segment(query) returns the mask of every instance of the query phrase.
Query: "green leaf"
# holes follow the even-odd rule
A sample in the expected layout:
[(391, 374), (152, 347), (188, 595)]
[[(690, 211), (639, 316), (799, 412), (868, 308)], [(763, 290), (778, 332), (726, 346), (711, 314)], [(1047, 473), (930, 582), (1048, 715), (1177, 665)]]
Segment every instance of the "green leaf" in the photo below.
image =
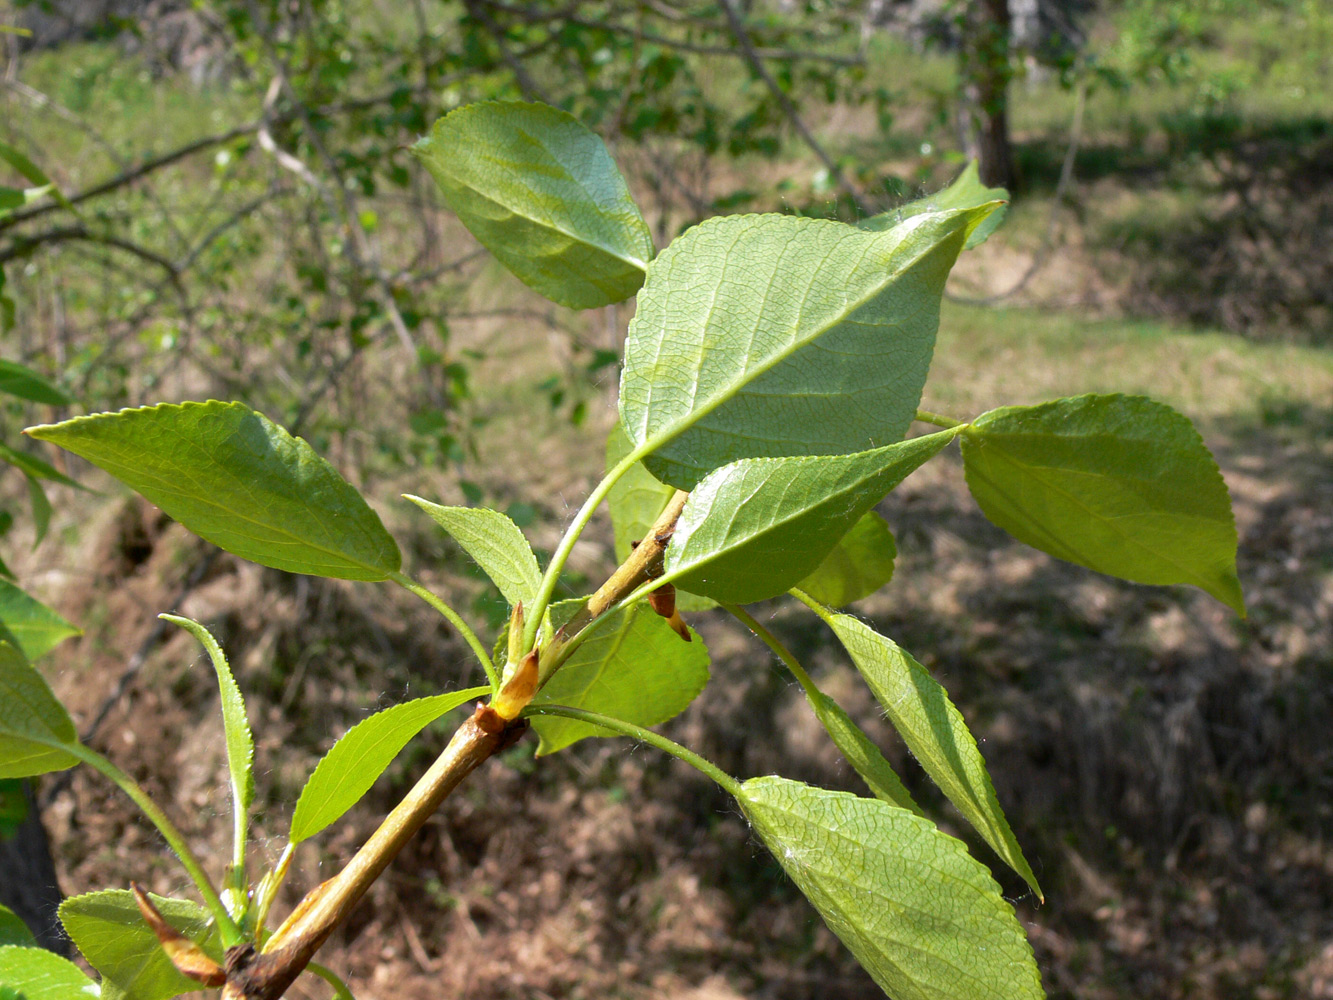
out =
[(213, 402), (168, 404), (76, 418), (57, 424), (28, 428), (29, 435), (58, 444), (108, 471), (201, 537), (245, 559), (290, 572), (357, 580), (383, 580), (401, 567), (401, 554), (380, 520), (355, 489), (303, 441), (242, 404)]
[(805, 693), (814, 713), (846, 760), (856, 770), (873, 794), (880, 799), (920, 815), (925, 815), (880, 750), (869, 737), (834, 700), (815, 687), (812, 681)]
[[(92, 967), (131, 1000), (164, 1000), (188, 992), (200, 991), (207, 988), (176, 970), (140, 913), (131, 892), (124, 890), (108, 890), (68, 898), (59, 907), (59, 917), (68, 934)], [(221, 949), (207, 910), (193, 902), (148, 894), (152, 902), (169, 924), (196, 943), (221, 964)]]
[(76, 488), (83, 489), (81, 485), (58, 471), (47, 462), (31, 454), (22, 452), (0, 443), (0, 460), (12, 465), (31, 477), (50, 480)]
[[(558, 704), (591, 711), (640, 726), (652, 726), (670, 719), (686, 708), (709, 682), (708, 651), (696, 633), (687, 644), (645, 602), (638, 602), (625, 610), (607, 617), (591, 626), (588, 636), (532, 700), (534, 704)], [(581, 721), (544, 715), (530, 720), (540, 737), (538, 756), (554, 753), (586, 737), (618, 735)]]
[(0, 947), (0, 995), (13, 1000), (95, 1000), (99, 995), (98, 985), (71, 962), (51, 952), (35, 947), (9, 945)]
[(886, 802), (815, 788), (780, 777), (761, 777), (744, 782), (738, 803), (774, 857), (875, 981), (893, 1000), (1039, 1000), (1044, 997), (1036, 964), (1022, 928), (986, 868), (969, 856), (961, 843), (937, 830), (931, 822)]
[(994, 206), (919, 216), (886, 233), (869, 233), (832, 221), (776, 215), (733, 216), (709, 220), (683, 234), (652, 263), (627, 337), (620, 397), (621, 423), (651, 473), (666, 484), (689, 490), (713, 470), (741, 458), (855, 453), (901, 440), (914, 416), (931, 360), (943, 285), (968, 233)]
[(939, 683), (904, 650), (857, 619), (847, 615), (831, 614), (824, 616), (913, 755), (968, 822), (976, 829), (996, 853), (1041, 896), (1041, 891), (1000, 806), (982, 756), (962, 716)]
[(863, 516), (829, 553), (815, 570), (796, 586), (825, 605), (841, 607), (866, 597), (888, 583), (892, 578), (897, 551), (892, 532), (883, 517), (872, 510)]
[(26, 660), (36, 660), (67, 638), (81, 634), (80, 630), (54, 611), (8, 581), (0, 580), (0, 641), (9, 642)]
[(522, 602), (531, 608), (541, 583), (541, 575), (536, 558), (520, 528), (505, 514), (485, 508), (440, 506), (408, 493), (403, 497), (417, 505), (460, 545), (488, 576), (512, 606)]
[(44, 186), (52, 183), (50, 179), (30, 158), (8, 143), (0, 142), (0, 159), (6, 162), (23, 177), (31, 183), (38, 186)]
[[(613, 529), (614, 549), (617, 562), (622, 563), (629, 557), (634, 545), (645, 537), (676, 491), (653, 477), (641, 462), (635, 462), (612, 487), (607, 499)], [(611, 471), (633, 448), (621, 425), (617, 424), (608, 435), (606, 453), (606, 471)], [(715, 601), (680, 590), (677, 595), (677, 608), (683, 613), (701, 612), (716, 607)]]
[(640, 287), (653, 252), (651, 234), (602, 140), (567, 113), (542, 104), (487, 102), (462, 107), (436, 122), (430, 135), (411, 148), (437, 181), (449, 205), (476, 238), (521, 280), (549, 299), (573, 308), (593, 308), (629, 299)]
[(254, 743), (242, 694), (235, 680), (224, 653), (214, 636), (202, 625), (188, 618), (162, 613), (159, 618), (185, 629), (204, 647), (213, 665), (218, 679), (228, 761), (235, 805), (238, 816), (245, 816), (253, 802), (254, 792), (253, 764), (254, 758)]
[(34, 548), (43, 540), (48, 530), (52, 511), (51, 505), (39, 480), (31, 476), (27, 476), (30, 500), (35, 530)]
[(405, 702), (370, 716), (349, 730), (320, 761), (301, 792), (293, 815), (289, 840), (294, 844), (314, 836), (342, 817), (370, 788), (398, 754), (425, 726), (467, 702), (488, 695), (491, 688), (483, 686)]
[(68, 748), (78, 747), (78, 736), (71, 718), (39, 672), (8, 642), (0, 642), (0, 778), (27, 777), (70, 768), (80, 761)]
[(0, 392), (39, 403), (58, 406), (71, 404), (75, 401), (44, 377), (26, 366), (14, 362), (0, 360)]
[[(952, 184), (933, 195), (907, 203), (897, 208), (863, 220), (857, 223), (858, 228), (869, 231), (884, 231), (911, 217), (927, 213), (977, 207), (998, 201), (1008, 203), (1011, 194), (1003, 187), (989, 188), (980, 181), (977, 161), (971, 161)], [(969, 234), (964, 249), (971, 249), (983, 242), (1003, 223), (1008, 209), (1007, 204), (999, 207), (977, 225)]]
[(0, 905), (0, 946), (38, 947), (38, 943), (31, 931), (15, 913), (7, 907)]
[(958, 433), (951, 429), (855, 455), (741, 460), (710, 474), (691, 492), (664, 558), (664, 579), (723, 603), (747, 604), (779, 595), (813, 573), (854, 524), (909, 474), (943, 448)]
[(1023, 542), (1055, 556), (1100, 572), (1144, 584), (1194, 584), (1243, 615), (1244, 601), (1236, 571), (1237, 533), (1228, 493), (1216, 463), (1190, 421), (1166, 405), (1142, 397), (1118, 395), (1084, 395), (1027, 407), (1003, 407), (981, 416), (965, 429), (962, 446), (967, 485), (987, 518)]

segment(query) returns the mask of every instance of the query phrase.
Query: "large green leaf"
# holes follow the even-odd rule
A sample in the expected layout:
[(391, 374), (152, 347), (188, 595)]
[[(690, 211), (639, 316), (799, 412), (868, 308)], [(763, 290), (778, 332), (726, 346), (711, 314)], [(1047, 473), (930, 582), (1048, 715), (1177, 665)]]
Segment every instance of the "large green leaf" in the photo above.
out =
[(664, 578), (684, 588), (724, 603), (748, 604), (781, 594), (815, 571), (856, 522), (902, 480), (951, 441), (957, 432), (948, 430), (853, 455), (741, 460), (711, 473), (691, 492), (664, 558)]
[(422, 509), (465, 550), (495, 584), (511, 606), (522, 602), (531, 607), (541, 584), (541, 573), (535, 556), (523, 533), (513, 521), (503, 513), (485, 508), (442, 506), (405, 493), (405, 498)]
[(867, 596), (888, 583), (892, 577), (897, 551), (892, 532), (884, 518), (873, 510), (866, 513), (836, 545), (813, 572), (797, 585), (800, 589), (824, 604), (835, 607), (842, 607)]
[(0, 360), (0, 392), (37, 402), (56, 406), (73, 404), (73, 400), (43, 376), (24, 365), (9, 361)]
[(53, 953), (40, 948), (17, 945), (0, 946), (0, 996), (8, 1000), (95, 1000), (99, 995), (98, 985), (71, 962)]
[(289, 840), (298, 843), (317, 834), (339, 819), (365, 794), (398, 754), (425, 726), (458, 707), (490, 693), (490, 687), (483, 686), (405, 702), (370, 716), (349, 730), (318, 763), (299, 796), (292, 819)]
[[(579, 708), (642, 726), (656, 725), (680, 713), (703, 690), (709, 678), (709, 653), (697, 634), (686, 644), (667, 623), (642, 601), (621, 612), (608, 616), (591, 627), (589, 635), (532, 700), (534, 704), (556, 704)], [(545, 716), (530, 720), (540, 737), (539, 755), (551, 754), (585, 737), (617, 735), (609, 731), (574, 719)]]
[[(607, 503), (613, 527), (614, 548), (617, 562), (623, 563), (629, 556), (635, 544), (644, 538), (675, 493), (675, 488), (664, 484), (651, 475), (641, 462), (636, 462), (615, 483), (608, 494)], [(621, 425), (617, 424), (608, 435), (606, 451), (606, 468), (609, 473), (633, 448)], [(677, 594), (677, 609), (684, 613), (704, 611), (717, 606), (708, 598), (682, 591)]]
[(896, 644), (852, 616), (837, 614), (824, 617), (846, 649), (910, 751), (958, 810), (1005, 862), (1021, 876), (1040, 897), (1040, 889), (1003, 812), (974, 737), (943, 687), (918, 663)]
[(68, 748), (78, 746), (78, 737), (72, 720), (45, 680), (9, 642), (0, 642), (0, 778), (26, 777), (70, 768), (80, 761)]
[(738, 801), (752, 825), (779, 863), (880, 987), (895, 1000), (1038, 1000), (1044, 996), (1032, 951), (1019, 922), (985, 867), (969, 856), (961, 843), (939, 831), (927, 820), (886, 802), (820, 789), (776, 776), (745, 781)]
[(67, 638), (81, 634), (81, 630), (74, 626), (53, 610), (35, 599), (7, 580), (0, 580), (0, 640), (12, 644), (27, 660), (36, 660)]
[(38, 943), (31, 931), (15, 913), (7, 907), (0, 905), (0, 946), (38, 947)]
[[(937, 193), (905, 204), (897, 208), (863, 220), (857, 223), (858, 228), (869, 231), (882, 231), (890, 229), (905, 219), (925, 213), (977, 207), (997, 201), (1008, 202), (1011, 197), (1007, 189), (987, 187), (980, 179), (977, 161), (971, 161), (950, 185)], [(972, 230), (967, 239), (964, 249), (971, 249), (983, 242), (1003, 223), (1007, 210), (1006, 204), (994, 211)]]
[(687, 491), (713, 470), (741, 458), (855, 453), (901, 440), (914, 416), (932, 357), (942, 288), (968, 234), (995, 206), (918, 216), (885, 233), (868, 233), (838, 222), (778, 215), (733, 216), (709, 220), (683, 234), (651, 264), (627, 338), (619, 412), (626, 431), (654, 477)]
[(486, 102), (459, 108), (437, 122), (428, 136), (411, 148), (438, 183), (449, 205), (478, 240), (523, 281), (547, 298), (574, 308), (592, 308), (628, 299), (643, 284), (645, 267), (653, 255), (652, 236), (602, 140), (566, 112), (545, 105), (511, 102)]
[(1003, 407), (979, 417), (966, 429), (962, 443), (966, 480), (974, 498), (990, 520), (1020, 540), (1050, 554), (1100, 572), (1141, 583), (1195, 585), (1244, 615), (1244, 601), (1236, 571), (1237, 533), (1226, 486), (1209, 451), (1189, 420), (1164, 404), (1140, 396), (1084, 395), (1027, 407)]
[(379, 518), (354, 488), (303, 441), (242, 404), (212, 401), (168, 404), (89, 416), (27, 429), (33, 437), (54, 442), (110, 472), (201, 537), (245, 559), (290, 572), (357, 580), (381, 580), (400, 569), (401, 554)]
[(253, 762), (254, 758), (254, 743), (243, 698), (224, 653), (214, 637), (204, 626), (188, 618), (163, 613), (160, 618), (185, 629), (202, 645), (209, 656), (218, 679), (230, 776), (233, 788), (233, 797), (238, 816), (244, 817), (253, 802), (254, 792)]
[[(145, 922), (130, 891), (108, 890), (68, 898), (59, 906), (59, 917), (67, 932), (91, 966), (129, 1000), (167, 1000), (183, 993), (199, 991), (207, 988), (176, 970), (150, 927)], [(152, 902), (168, 923), (184, 936), (198, 944), (220, 964), (223, 955), (207, 910), (192, 902), (149, 894)]]

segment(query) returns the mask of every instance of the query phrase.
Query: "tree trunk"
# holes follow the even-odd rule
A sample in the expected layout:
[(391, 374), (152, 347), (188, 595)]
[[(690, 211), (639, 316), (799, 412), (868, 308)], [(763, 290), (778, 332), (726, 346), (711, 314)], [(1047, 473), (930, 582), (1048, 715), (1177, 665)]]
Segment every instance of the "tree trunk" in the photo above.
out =
[(22, 781), (23, 793), (27, 801), (27, 814), (11, 836), (0, 838), (0, 903), (10, 908), (33, 932), (41, 946), (62, 955), (69, 954), (69, 942), (58, 920), (57, 909), (63, 897), (58, 884), (45, 830), (42, 824), (39, 807), (30, 782)]
[(964, 120), (964, 140), (968, 155), (978, 160), (980, 176), (985, 184), (1013, 189), (1016, 179), (1009, 133), (1007, 106), (1008, 87), (1013, 75), (1011, 60), (1011, 17), (1007, 0), (965, 0), (965, 9), (961, 18), (962, 38), (960, 56), (963, 97), (961, 113)]

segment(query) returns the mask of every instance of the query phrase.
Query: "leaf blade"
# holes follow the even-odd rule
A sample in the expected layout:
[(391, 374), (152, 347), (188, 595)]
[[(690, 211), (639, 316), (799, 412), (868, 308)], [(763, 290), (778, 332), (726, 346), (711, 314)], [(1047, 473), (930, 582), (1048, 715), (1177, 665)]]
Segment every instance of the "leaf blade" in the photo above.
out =
[(1044, 997), (1030, 944), (987, 870), (967, 854), (962, 844), (919, 816), (885, 802), (811, 787), (780, 777), (763, 777), (744, 782), (738, 802), (775, 858), (876, 982), (895, 1000), (967, 1000), (1002, 997), (1012, 1000), (1039, 1000)]
[[(696, 632), (687, 644), (644, 601), (638, 603), (591, 626), (590, 634), (533, 699), (533, 704), (558, 704), (583, 709), (645, 727), (659, 724), (683, 711), (705, 687), (709, 679), (708, 652)], [(548, 716), (534, 716), (530, 721), (540, 737), (538, 756), (554, 753), (586, 737), (616, 735), (603, 729), (577, 720)]]
[(888, 524), (881, 515), (872, 510), (861, 517), (811, 574), (798, 583), (797, 587), (821, 603), (833, 607), (843, 607), (867, 596), (889, 583), (893, 575), (897, 552), (896, 544)]
[(686, 232), (652, 262), (627, 336), (620, 394), (621, 423), (651, 473), (665, 483), (688, 491), (712, 470), (741, 458), (853, 453), (900, 440), (914, 416), (931, 359), (944, 283), (971, 226), (995, 206), (918, 216), (885, 233), (867, 233), (841, 223), (776, 215), (734, 216), (710, 220)]
[(56, 406), (72, 405), (74, 400), (57, 387), (49, 380), (30, 368), (12, 361), (0, 360), (0, 392), (35, 402)]
[(663, 579), (723, 603), (747, 604), (779, 595), (812, 574), (855, 523), (910, 473), (946, 446), (958, 432), (951, 429), (854, 455), (743, 459), (710, 474), (690, 494), (665, 555)]
[(1236, 570), (1237, 532), (1227, 489), (1215, 462), (1191, 421), (1167, 406), (1141, 396), (1087, 395), (1062, 399), (1030, 407), (1003, 407), (978, 417), (963, 434), (964, 473), (971, 493), (988, 519), (1018, 539), (1054, 556), (1100, 572), (1142, 584), (1192, 584), (1244, 615), (1244, 600)]
[(1030, 885), (1040, 899), (1042, 892), (1000, 805), (977, 743), (944, 688), (903, 649), (854, 617), (842, 614), (821, 615), (841, 642), (909, 749), (953, 804), (999, 856)]
[(484, 102), (459, 108), (435, 123), (430, 135), (411, 148), (435, 179), (451, 208), (480, 242), (525, 283), (548, 298), (572, 308), (593, 308), (624, 300), (638, 291), (653, 250), (650, 232), (602, 140), (568, 113), (545, 105), (516, 102)]
[(17, 945), (0, 946), (0, 989), (24, 1000), (95, 1000), (99, 995), (98, 986), (74, 964), (60, 956), (40, 948)]
[(535, 555), (520, 528), (505, 514), (490, 509), (438, 505), (412, 494), (403, 494), (405, 498), (424, 511), (468, 553), (494, 583), (511, 606), (521, 602), (531, 607), (541, 585), (541, 574)]
[(398, 546), (360, 494), (302, 440), (242, 404), (212, 401), (169, 404), (93, 415), (27, 429), (30, 436), (58, 444), (108, 471), (196, 534), (245, 559), (290, 572), (354, 580), (383, 580), (402, 566)]
[(0, 580), (0, 641), (11, 643), (26, 660), (37, 660), (67, 638), (81, 634), (81, 630), (50, 608), (29, 595), (16, 585), (6, 580)]
[(301, 792), (292, 819), (288, 840), (295, 844), (314, 836), (342, 817), (370, 788), (397, 755), (425, 726), (472, 699), (490, 694), (490, 687), (482, 686), (459, 691), (416, 699), (396, 705), (368, 717), (349, 730), (320, 761)]
[[(924, 213), (976, 207), (995, 201), (1009, 203), (1010, 193), (1003, 187), (988, 187), (980, 180), (978, 162), (973, 159), (950, 185), (936, 193), (907, 203), (887, 212), (859, 221), (857, 227), (869, 231), (883, 231), (910, 217)], [(971, 249), (985, 241), (1004, 221), (1008, 208), (1006, 203), (977, 224), (970, 230), (964, 246), (965, 250)]]
[(45, 680), (19, 652), (7, 642), (0, 642), (0, 778), (28, 777), (73, 767), (80, 760), (68, 748), (78, 746), (78, 737), (72, 720)]

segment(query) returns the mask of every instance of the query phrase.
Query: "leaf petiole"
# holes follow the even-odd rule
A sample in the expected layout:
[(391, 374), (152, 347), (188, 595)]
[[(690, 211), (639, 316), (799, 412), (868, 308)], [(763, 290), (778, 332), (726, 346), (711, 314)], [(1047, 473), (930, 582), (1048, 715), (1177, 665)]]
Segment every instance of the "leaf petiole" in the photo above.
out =
[(400, 571), (389, 574), (389, 579), (420, 598), (437, 611), (451, 623), (467, 643), (480, 662), (485, 671), (492, 690), (498, 690), (500, 683), (499, 676), (489, 654), (473, 630), (456, 611), (435, 594)]

